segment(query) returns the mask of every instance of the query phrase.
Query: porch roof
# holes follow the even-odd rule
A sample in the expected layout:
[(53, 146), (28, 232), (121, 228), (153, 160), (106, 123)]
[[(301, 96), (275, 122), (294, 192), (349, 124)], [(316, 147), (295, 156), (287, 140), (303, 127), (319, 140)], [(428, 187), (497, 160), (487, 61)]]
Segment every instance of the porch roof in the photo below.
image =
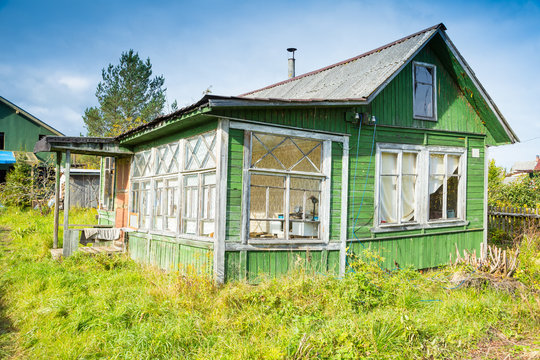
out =
[(71, 153), (78, 154), (82, 154), (102, 156), (108, 156), (117, 157), (130, 156), (134, 153), (126, 148), (121, 146), (116, 138), (82, 137), (69, 137), (47, 136), (37, 142), (34, 148), (34, 153), (41, 152), (66, 152), (68, 149)]

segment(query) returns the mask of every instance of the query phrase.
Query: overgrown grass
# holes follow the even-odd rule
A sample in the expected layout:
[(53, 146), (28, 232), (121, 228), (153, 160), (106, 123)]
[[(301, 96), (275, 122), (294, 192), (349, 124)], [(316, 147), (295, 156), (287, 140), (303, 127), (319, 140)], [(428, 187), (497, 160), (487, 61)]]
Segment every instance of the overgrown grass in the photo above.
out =
[[(489, 289), (445, 289), (450, 269), (424, 274), (409, 270), (388, 273), (378, 268), (376, 259), (365, 258), (356, 260), (354, 269), (342, 280), (323, 275), (309, 275), (299, 269), (289, 277), (264, 281), (256, 286), (244, 283), (232, 283), (219, 288), (206, 278), (163, 272), (136, 264), (123, 256), (83, 256), (77, 254), (60, 262), (51, 259), (47, 250), (52, 243), (52, 218), (9, 209), (0, 214), (0, 227), (10, 227), (11, 232), (0, 232), (0, 358), (57, 359), (299, 359), (321, 358), (344, 359), (424, 359), (459, 358), (494, 331), (514, 340), (522, 338), (536, 339), (540, 332), (538, 294), (526, 288), (514, 294)], [(77, 223), (89, 223), (93, 217), (92, 212), (74, 212)]]

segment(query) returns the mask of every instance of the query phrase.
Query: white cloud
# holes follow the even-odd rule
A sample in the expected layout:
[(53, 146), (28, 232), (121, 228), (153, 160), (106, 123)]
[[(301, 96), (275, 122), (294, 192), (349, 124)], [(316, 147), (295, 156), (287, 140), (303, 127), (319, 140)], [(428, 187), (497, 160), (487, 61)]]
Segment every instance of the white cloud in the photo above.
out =
[(64, 75), (59, 77), (58, 78), (58, 83), (65, 86), (70, 90), (76, 92), (83, 92), (88, 90), (92, 86), (92, 82), (89, 78), (81, 76), (73, 75)]

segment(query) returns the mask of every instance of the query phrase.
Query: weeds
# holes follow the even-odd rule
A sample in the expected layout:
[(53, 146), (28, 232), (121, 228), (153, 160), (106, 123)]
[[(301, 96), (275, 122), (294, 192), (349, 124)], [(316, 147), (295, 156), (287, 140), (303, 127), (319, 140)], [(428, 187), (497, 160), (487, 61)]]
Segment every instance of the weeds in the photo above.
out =
[[(84, 256), (77, 254), (61, 262), (53, 261), (45, 250), (52, 245), (52, 220), (33, 213), (6, 209), (0, 216), (0, 227), (12, 228), (11, 233), (0, 232), (0, 305), (0, 358), (92, 359), (102, 358), (127, 359), (389, 359), (459, 358), (481, 340), (496, 334), (507, 339), (536, 338), (540, 328), (536, 315), (540, 306), (534, 291), (525, 288), (514, 294), (486, 287), (478, 289), (470, 288), (444, 289), (451, 271), (446, 269), (421, 274), (410, 269), (387, 271), (380, 267), (380, 258), (369, 253), (353, 260), (351, 270), (343, 279), (309, 274), (299, 265), (289, 277), (264, 280), (256, 286), (243, 282), (229, 283), (219, 288), (207, 277), (194, 271), (165, 272), (136, 264), (124, 256)], [(538, 238), (531, 243), (523, 242), (523, 263), (532, 265), (518, 276), (531, 288), (538, 275), (536, 264)], [(89, 223), (94, 215), (90, 212), (74, 211), (80, 223)]]

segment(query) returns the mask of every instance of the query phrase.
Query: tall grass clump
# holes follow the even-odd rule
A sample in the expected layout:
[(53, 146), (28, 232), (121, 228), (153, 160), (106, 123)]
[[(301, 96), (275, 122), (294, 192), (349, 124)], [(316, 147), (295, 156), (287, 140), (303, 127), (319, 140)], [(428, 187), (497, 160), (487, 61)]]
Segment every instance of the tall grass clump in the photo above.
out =
[[(0, 227), (12, 229), (0, 233), (0, 357), (11, 359), (366, 359), (442, 359), (461, 358), (482, 341), (496, 333), (513, 341), (538, 337), (540, 326), (534, 315), (539, 310), (533, 293), (528, 286), (509, 293), (489, 287), (479, 288), (456, 287), (447, 281), (453, 269), (447, 268), (422, 274), (411, 269), (387, 271), (381, 267), (381, 259), (377, 255), (367, 252), (353, 259), (344, 278), (310, 272), (299, 265), (287, 276), (262, 280), (256, 285), (245, 282), (234, 282), (219, 286), (205, 275), (185, 268), (182, 272), (166, 272), (134, 263), (125, 255), (85, 256), (79, 253), (61, 261), (54, 261), (43, 249), (51, 246), (52, 238), (52, 217), (48, 221), (34, 212), (6, 209), (0, 216)], [(76, 210), (77, 222), (90, 223), (94, 213)]]
[(540, 293), (540, 229), (531, 228), (525, 233), (517, 246), (518, 246), (520, 253), (519, 257), (520, 265), (516, 272), (516, 278), (517, 278), (526, 285), (529, 286), (537, 292)]

